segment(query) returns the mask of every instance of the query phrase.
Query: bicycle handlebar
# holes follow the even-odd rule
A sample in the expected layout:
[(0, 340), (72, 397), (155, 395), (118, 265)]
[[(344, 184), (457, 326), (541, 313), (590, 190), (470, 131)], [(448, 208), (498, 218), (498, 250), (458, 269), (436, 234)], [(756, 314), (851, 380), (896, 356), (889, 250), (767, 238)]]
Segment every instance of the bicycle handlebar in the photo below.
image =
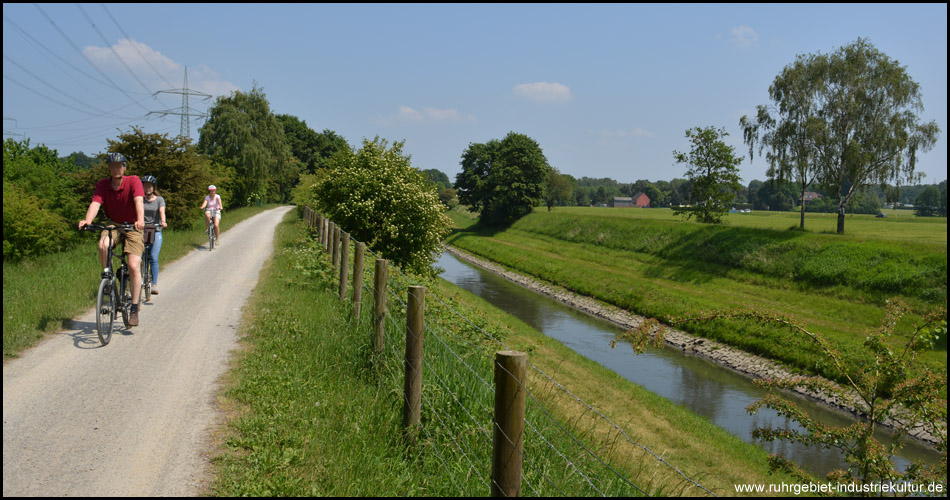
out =
[(130, 231), (134, 230), (134, 224), (130, 223), (125, 223), (114, 225), (107, 226), (91, 223), (83, 226), (80, 230), (92, 231), (99, 230), (103, 230), (112, 231), (118, 229), (122, 229), (126, 231)]

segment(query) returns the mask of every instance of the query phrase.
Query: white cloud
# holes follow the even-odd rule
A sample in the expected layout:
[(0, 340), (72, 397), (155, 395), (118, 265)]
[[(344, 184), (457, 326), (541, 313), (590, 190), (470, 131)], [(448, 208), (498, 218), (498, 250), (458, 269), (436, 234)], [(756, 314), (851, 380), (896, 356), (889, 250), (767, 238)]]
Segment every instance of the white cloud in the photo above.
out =
[(542, 102), (567, 102), (572, 100), (573, 96), (569, 87), (559, 83), (539, 82), (516, 85), (513, 89), (514, 93), (519, 96), (535, 101)]
[(418, 110), (408, 106), (400, 105), (396, 113), (388, 116), (380, 116), (373, 119), (376, 124), (387, 126), (403, 124), (414, 124), (440, 122), (445, 123), (472, 123), (477, 121), (476, 117), (470, 114), (466, 115), (455, 109), (441, 109), (430, 107), (424, 107)]
[[(184, 81), (184, 66), (172, 60), (144, 43), (128, 39), (120, 39), (118, 43), (111, 47), (86, 46), (82, 51), (96, 66), (111, 76), (118, 76), (129, 81), (140, 91), (140, 86), (129, 73), (125, 65), (152, 91), (169, 90), (168, 84), (172, 83), (174, 88), (180, 88)], [(188, 88), (216, 96), (227, 95), (240, 88), (235, 85), (221, 79), (220, 75), (203, 64), (196, 68), (189, 68), (188, 81)], [(121, 61), (117, 57), (117, 53)]]
[(758, 40), (758, 35), (753, 28), (746, 25), (742, 25), (731, 29), (732, 38), (732, 42), (740, 46), (746, 47), (755, 44)]

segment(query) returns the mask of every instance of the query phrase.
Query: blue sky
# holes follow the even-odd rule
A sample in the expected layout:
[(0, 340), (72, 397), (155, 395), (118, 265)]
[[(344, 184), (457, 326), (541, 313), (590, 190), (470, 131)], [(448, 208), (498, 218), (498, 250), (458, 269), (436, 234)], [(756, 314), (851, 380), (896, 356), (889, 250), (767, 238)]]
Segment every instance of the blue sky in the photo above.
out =
[[(262, 87), (275, 113), (296, 115), (315, 130), (332, 129), (354, 145), (378, 135), (391, 141), (402, 140), (415, 168), (441, 170), (454, 180), (464, 148), (516, 131), (537, 140), (552, 165), (573, 176), (610, 177), (622, 182), (685, 177), (685, 166), (673, 164), (673, 150), (688, 151), (685, 129), (698, 126), (724, 127), (730, 135), (727, 140), (745, 159), (741, 167), (742, 183), (765, 178), (765, 166), (758, 156), (750, 163), (738, 123), (740, 117), (769, 102), (768, 86), (799, 53), (828, 53), (863, 36), (904, 67), (921, 88), (925, 121), (936, 120), (942, 132), (935, 148), (921, 156), (918, 166), (927, 183), (947, 180), (947, 4), (792, 5), (484, 4), (435, 5), (303, 4), (37, 4), (3, 4), (3, 137), (29, 137), (32, 145), (45, 144), (65, 155), (76, 150), (91, 154), (106, 150), (107, 140), (136, 125), (148, 132), (179, 134), (181, 117), (153, 112), (181, 108), (181, 95), (155, 92), (181, 88), (187, 65), (189, 88), (217, 96)], [(205, 111), (212, 102), (190, 98), (192, 111)], [(193, 117), (190, 134), (196, 139), (201, 121)]]

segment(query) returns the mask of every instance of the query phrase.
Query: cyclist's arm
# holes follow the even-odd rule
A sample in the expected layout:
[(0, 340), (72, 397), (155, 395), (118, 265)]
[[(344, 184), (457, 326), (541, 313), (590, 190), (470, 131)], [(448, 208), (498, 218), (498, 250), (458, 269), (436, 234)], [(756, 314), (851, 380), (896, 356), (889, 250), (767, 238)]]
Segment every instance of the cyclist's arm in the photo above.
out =
[(95, 201), (91, 202), (86, 215), (85, 219), (79, 222), (78, 227), (80, 230), (84, 226), (92, 223), (99, 211), (101, 203)]
[(216, 195), (216, 198), (218, 210), (219, 213), (223, 212), (223, 203), (221, 199), (220, 195)]
[(160, 221), (161, 227), (166, 228), (167, 226), (166, 221), (165, 210), (165, 206), (160, 206), (159, 209)]
[(135, 229), (139, 231), (143, 231), (145, 224), (144, 219), (144, 215), (143, 196), (134, 196), (134, 201), (136, 213), (136, 221), (134, 225)]
[(207, 198), (205, 198), (202, 204), (199, 208), (199, 209), (203, 209), (207, 206), (208, 202)]

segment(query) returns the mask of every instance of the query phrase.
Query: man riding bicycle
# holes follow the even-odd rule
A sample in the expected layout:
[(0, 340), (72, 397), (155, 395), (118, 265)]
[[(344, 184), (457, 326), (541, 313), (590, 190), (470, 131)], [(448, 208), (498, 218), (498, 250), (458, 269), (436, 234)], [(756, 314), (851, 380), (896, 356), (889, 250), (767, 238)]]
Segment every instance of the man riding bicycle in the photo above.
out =
[[(130, 273), (132, 301), (129, 322), (130, 327), (139, 325), (138, 308), (141, 286), (141, 256), (144, 251), (143, 233), (144, 225), (144, 210), (143, 205), (144, 191), (142, 183), (138, 176), (124, 176), (128, 160), (120, 153), (108, 153), (107, 160), (111, 177), (99, 181), (96, 185), (85, 219), (78, 223), (79, 230), (93, 221), (97, 215), (101, 206), (105, 206), (105, 213), (113, 225), (128, 223), (134, 223), (134, 231), (117, 230), (120, 234), (124, 234), (126, 241), (124, 247)], [(102, 231), (98, 245), (99, 257), (105, 273), (114, 272), (108, 259), (109, 231)], [(113, 246), (118, 240), (117, 235), (112, 234)]]

